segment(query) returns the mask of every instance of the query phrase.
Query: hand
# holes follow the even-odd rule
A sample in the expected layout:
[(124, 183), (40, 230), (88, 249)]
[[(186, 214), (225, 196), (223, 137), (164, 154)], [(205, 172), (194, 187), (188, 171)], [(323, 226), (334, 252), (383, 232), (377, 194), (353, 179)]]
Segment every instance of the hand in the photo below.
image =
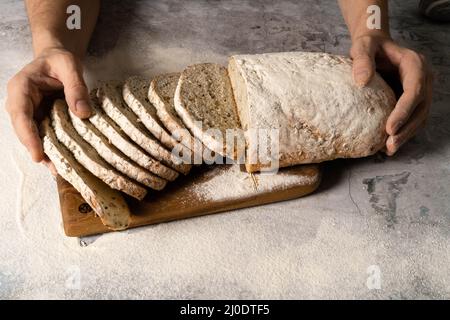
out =
[(36, 121), (37, 115), (42, 111), (41, 102), (45, 96), (54, 92), (64, 89), (65, 98), (71, 110), (78, 116), (82, 118), (89, 117), (91, 110), (89, 104), (89, 98), (88, 91), (82, 76), (82, 65), (78, 58), (68, 51), (62, 48), (51, 48), (45, 50), (30, 63), (27, 65), (8, 82), (6, 108), (10, 116), (13, 127), (20, 141), (27, 148), (34, 162), (42, 162), (50, 168), (54, 174), (54, 168), (45, 156), (40, 138)]
[(424, 125), (428, 116), (432, 100), (432, 72), (424, 56), (406, 48), (400, 46), (394, 42), (387, 36), (380, 36), (366, 35), (354, 39), (350, 54), (353, 60), (353, 76), (354, 80), (358, 86), (365, 86), (373, 76), (376, 68), (381, 72), (396, 73), (401, 83), (402, 93), (394, 109), (387, 120), (386, 127), (386, 131), (389, 136), (386, 142), (386, 155), (392, 155)]

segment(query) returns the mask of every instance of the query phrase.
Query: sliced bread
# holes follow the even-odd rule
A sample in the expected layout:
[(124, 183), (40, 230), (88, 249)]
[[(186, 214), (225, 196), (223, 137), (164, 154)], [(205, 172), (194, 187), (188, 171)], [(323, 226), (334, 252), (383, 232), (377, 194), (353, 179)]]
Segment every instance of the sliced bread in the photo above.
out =
[(86, 169), (75, 159), (70, 151), (58, 141), (54, 131), (50, 124), (50, 120), (47, 118), (41, 123), (41, 134), (43, 142), (44, 151), (55, 166), (58, 173), (76, 189), (99, 217), (104, 225), (114, 230), (121, 230), (126, 229), (130, 222), (130, 211), (121, 193), (116, 190), (112, 189), (99, 179), (93, 175)]
[(176, 112), (174, 104), (174, 97), (176, 89), (181, 73), (171, 73), (157, 76), (152, 79), (148, 93), (148, 98), (154, 106), (157, 111), (157, 115), (160, 120), (176, 140), (184, 145), (193, 152), (192, 160), (194, 164), (201, 164), (205, 147), (197, 138), (193, 137)]
[[(232, 57), (229, 62), (229, 74), (234, 91), (240, 119), (244, 130), (268, 130), (272, 132), (278, 131), (279, 138), (277, 156), (281, 167), (305, 163), (315, 163), (340, 158), (369, 156), (384, 146), (386, 137), (385, 127), (386, 121), (396, 102), (394, 93), (377, 73), (365, 88), (357, 88), (352, 79), (352, 60), (346, 57), (320, 53), (289, 52), (254, 55), (240, 55)], [(256, 156), (260, 137), (246, 134), (247, 150), (254, 150), (247, 157), (247, 171), (259, 171), (264, 165)]]
[(101, 107), (110, 118), (118, 124), (121, 128), (132, 140), (146, 151), (153, 157), (158, 160), (181, 173), (187, 174), (193, 165), (182, 163), (182, 159), (178, 158), (173, 154), (162, 146), (162, 144), (156, 139), (151, 134), (140, 122), (136, 115), (124, 102), (122, 96), (122, 85), (118, 82), (106, 82), (101, 85), (97, 92), (97, 97), (99, 98)]
[(103, 159), (116, 169), (131, 178), (155, 190), (162, 190), (167, 183), (167, 181), (153, 174), (141, 167), (131, 160), (113, 145), (108, 140), (89, 120), (79, 118), (69, 111), (70, 118), (75, 129), (81, 137), (93, 147)]
[(52, 125), (58, 139), (65, 147), (71, 151), (77, 161), (92, 173), (112, 188), (119, 190), (127, 194), (140, 200), (144, 198), (147, 192), (145, 188), (136, 182), (125, 176), (120, 173), (112, 167), (104, 160), (100, 156), (95, 149), (94, 149), (77, 133), (72, 124), (69, 117), (67, 104), (62, 100), (56, 100), (51, 111)]
[(137, 116), (141, 122), (153, 135), (156, 138), (167, 148), (171, 151), (179, 142), (173, 138), (166, 130), (157, 115), (157, 111), (153, 105), (149, 100), (148, 93), (150, 82), (149, 80), (138, 76), (134, 76), (127, 79), (124, 84), (122, 94), (124, 100), (128, 106)]
[(94, 109), (95, 111), (89, 120), (109, 141), (112, 144), (128, 157), (144, 168), (164, 179), (169, 181), (173, 181), (179, 176), (178, 172), (164, 165), (147, 154), (144, 150), (134, 143), (108, 115), (106, 115), (102, 109), (93, 104)]
[(176, 89), (181, 73), (171, 73), (157, 76), (151, 81), (148, 93), (148, 98), (154, 106), (157, 112), (157, 115), (160, 120), (178, 141), (183, 143), (193, 151), (194, 139), (180, 118), (179, 118), (174, 105), (174, 97)]
[(235, 142), (235, 139), (244, 139), (240, 135), (240, 125), (237, 113), (230, 81), (228, 75), (227, 69), (219, 65), (210, 63), (188, 66), (181, 74), (175, 93), (174, 102), (176, 112), (195, 137), (199, 139), (207, 148), (223, 156), (233, 159), (237, 156), (235, 147), (239, 145), (239, 142)]

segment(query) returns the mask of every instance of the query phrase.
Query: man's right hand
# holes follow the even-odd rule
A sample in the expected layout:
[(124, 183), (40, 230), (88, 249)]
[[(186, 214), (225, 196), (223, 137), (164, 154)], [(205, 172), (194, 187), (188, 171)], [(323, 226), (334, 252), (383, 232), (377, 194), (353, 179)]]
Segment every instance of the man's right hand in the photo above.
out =
[(6, 102), (6, 109), (10, 116), (13, 127), (20, 141), (27, 149), (35, 162), (44, 162), (48, 167), (50, 163), (45, 156), (35, 117), (40, 106), (43, 96), (55, 91), (64, 90), (65, 98), (71, 111), (81, 118), (89, 117), (91, 113), (88, 90), (83, 79), (82, 72), (82, 65), (80, 60), (70, 52), (62, 48), (50, 48), (41, 52), (32, 62), (27, 65), (20, 71), (9, 81), (7, 90), (8, 94)]

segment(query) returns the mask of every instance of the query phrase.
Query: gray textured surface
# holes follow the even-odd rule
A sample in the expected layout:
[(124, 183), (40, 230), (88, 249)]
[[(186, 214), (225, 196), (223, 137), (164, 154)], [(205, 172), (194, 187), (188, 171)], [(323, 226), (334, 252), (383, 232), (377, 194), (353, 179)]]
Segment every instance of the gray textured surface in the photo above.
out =
[[(345, 298), (450, 298), (449, 247), (450, 193), (450, 26), (429, 22), (416, 13), (417, 1), (391, 1), (391, 23), (394, 39), (426, 54), (434, 66), (436, 77), (433, 107), (427, 128), (401, 149), (395, 157), (389, 158), (379, 155), (365, 159), (337, 161), (325, 165), (324, 183), (316, 194), (302, 199), (229, 213), (137, 229), (121, 233), (81, 239), (65, 239), (60, 226), (56, 187), (45, 169), (32, 164), (13, 136), (5, 112), (1, 114), (1, 150), (7, 150), (1, 161), (1, 201), (5, 207), (0, 217), (0, 256), (0, 298), (9, 298)], [(351, 42), (335, 1), (237, 1), (104, 1), (102, 13), (86, 65), (86, 75), (90, 84), (99, 79), (124, 78), (132, 74), (152, 75), (161, 72), (178, 70), (190, 63), (207, 61), (224, 63), (229, 54), (297, 50), (346, 53)], [(22, 1), (1, 1), (0, 6), (0, 91), (4, 103), (6, 81), (31, 58), (30, 36)], [(367, 280), (373, 267), (381, 272), (381, 289), (368, 289)], [(80, 288), (67, 286), (68, 276), (81, 272)]]

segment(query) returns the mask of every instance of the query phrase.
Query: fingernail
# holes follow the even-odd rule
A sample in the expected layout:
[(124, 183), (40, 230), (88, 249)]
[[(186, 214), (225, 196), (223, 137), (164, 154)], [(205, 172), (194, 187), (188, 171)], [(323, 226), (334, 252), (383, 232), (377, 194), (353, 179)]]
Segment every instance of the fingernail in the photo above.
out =
[(387, 145), (390, 144), (388, 145), (393, 145), (394, 144), (394, 140), (393, 136), (389, 136), (386, 143)]
[(386, 144), (388, 151), (387, 155), (393, 155), (397, 150), (395, 149), (397, 149), (395, 145), (394, 137), (393, 136), (389, 136), (386, 142)]
[(76, 103), (75, 107), (76, 111), (77, 112), (84, 115), (90, 115), (91, 111), (91, 107), (90, 106), (86, 100), (78, 100)]
[(369, 76), (369, 72), (365, 70), (363, 71), (361, 71), (355, 74), (355, 81), (358, 87), (364, 87), (366, 84)]

